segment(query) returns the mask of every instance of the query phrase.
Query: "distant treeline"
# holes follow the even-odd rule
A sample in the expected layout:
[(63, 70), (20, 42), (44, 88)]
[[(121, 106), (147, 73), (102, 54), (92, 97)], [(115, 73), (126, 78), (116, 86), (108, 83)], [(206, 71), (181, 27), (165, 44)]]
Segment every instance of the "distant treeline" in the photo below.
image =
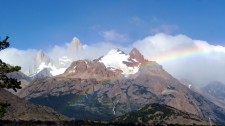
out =
[(46, 121), (32, 120), (28, 121), (18, 120), (11, 121), (13, 120), (0, 120), (0, 126), (83, 126), (81, 125), (88, 126), (105, 126), (112, 125), (110, 126), (118, 125), (116, 126), (124, 125), (126, 124), (112, 123), (103, 121), (99, 121), (81, 120), (65, 121), (57, 121), (59, 122), (51, 121)]
[[(125, 123), (127, 124), (123, 123), (118, 123), (110, 122), (100, 121), (80, 120), (64, 121), (57, 121), (59, 122), (51, 121), (46, 121), (32, 120), (28, 121), (18, 120), (11, 121), (13, 120), (0, 120), (0, 126), (128, 126), (137, 125), (141, 125), (141, 124)], [(166, 126), (175, 126), (174, 124), (169, 124)], [(176, 126), (179, 126), (179, 125), (176, 124)]]
[(88, 121), (90, 120), (86, 121), (81, 120), (65, 121), (61, 121), (57, 122), (53, 121), (46, 121), (32, 120), (28, 121), (18, 120), (11, 121), (13, 120), (0, 120), (0, 126), (73, 126), (78, 125), (78, 126), (82, 125), (89, 126), (89, 125), (91, 126), (95, 125), (97, 126), (99, 125), (102, 126), (110, 124), (106, 122), (96, 121)]

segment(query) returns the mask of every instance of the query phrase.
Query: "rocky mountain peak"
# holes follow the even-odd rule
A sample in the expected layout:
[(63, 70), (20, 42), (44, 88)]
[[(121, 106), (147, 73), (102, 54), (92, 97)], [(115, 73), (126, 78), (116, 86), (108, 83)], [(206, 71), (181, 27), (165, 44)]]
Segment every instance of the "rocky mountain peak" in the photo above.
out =
[(42, 70), (41, 68), (40, 70), (40, 66), (41, 66), (45, 65), (44, 66), (52, 63), (52, 59), (45, 54), (42, 50), (39, 50), (36, 55), (34, 61), (35, 61), (32, 67), (29, 68), (29, 71), (28, 76), (32, 77), (36, 75), (36, 74)]
[(37, 65), (39, 65), (43, 62), (47, 64), (52, 60), (41, 50), (39, 50), (36, 55), (35, 60), (35, 65), (39, 66)]
[(37, 53), (35, 58), (36, 62), (42, 62), (42, 60), (43, 60), (45, 55), (43, 51), (41, 50), (40, 49)]
[(134, 48), (133, 48), (129, 54), (131, 58), (135, 59), (139, 62), (141, 63), (145, 61), (144, 56), (140, 53), (138, 49)]
[(122, 51), (118, 49), (113, 49), (111, 50), (105, 55), (99, 59), (99, 62), (104, 64), (106, 67), (107, 68), (112, 70), (112, 71), (116, 70), (120, 70), (124, 72), (121, 73), (125, 75), (136, 74), (134, 73), (138, 72), (139, 68), (139, 64), (136, 60), (131, 58), (130, 55), (129, 55)]
[(68, 46), (71, 50), (77, 51), (82, 49), (83, 47), (80, 41), (77, 37), (74, 37), (71, 42)]

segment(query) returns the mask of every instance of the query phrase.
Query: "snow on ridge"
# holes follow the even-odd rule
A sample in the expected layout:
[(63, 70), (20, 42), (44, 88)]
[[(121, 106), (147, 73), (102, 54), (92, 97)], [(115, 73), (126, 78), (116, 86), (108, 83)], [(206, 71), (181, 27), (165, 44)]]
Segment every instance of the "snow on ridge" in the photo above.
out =
[(62, 56), (64, 57), (59, 58), (59, 61), (64, 62), (71, 62), (73, 61), (66, 56)]
[(130, 56), (127, 54), (126, 54), (122, 51), (118, 49), (113, 49), (111, 50), (104, 56), (98, 61), (101, 62), (106, 66), (106, 67), (112, 69), (110, 70), (115, 69), (117, 69), (122, 70), (124, 75), (127, 76), (130, 74), (134, 74), (139, 71), (139, 66), (135, 67), (129, 67), (125, 64), (124, 63), (124, 62), (128, 62), (133, 63), (129, 60)]
[[(66, 56), (63, 56), (56, 60), (51, 59), (46, 55), (42, 52), (42, 54), (43, 56), (37, 60), (35, 61), (39, 61), (34, 64), (33, 72), (31, 72), (28, 76), (32, 77), (36, 75), (42, 71), (42, 70), (47, 69), (50, 73), (53, 77), (54, 76), (64, 73), (67, 67), (69, 67), (72, 62), (72, 60)], [(41, 54), (37, 55), (37, 58), (39, 55)]]
[(43, 61), (38, 68), (37, 71), (38, 69), (37, 73), (38, 73), (42, 70), (46, 68), (49, 69), (49, 70), (53, 77), (54, 76), (61, 74), (65, 72), (66, 68), (57, 68), (51, 63), (47, 64), (46, 65)]
[[(128, 66), (127, 64), (136, 62), (137, 60), (130, 57), (131, 56), (118, 49), (112, 49), (104, 56), (98, 61), (101, 62), (109, 69), (109, 70), (114, 71), (117, 69), (121, 70), (125, 77), (131, 74), (134, 74), (138, 72), (139, 71), (139, 67), (140, 63), (138, 66)], [(44, 68), (48, 69), (52, 76), (55, 76), (64, 73), (65, 71), (69, 66), (72, 62), (72, 61), (69, 57), (65, 56), (64, 56), (56, 60), (51, 60), (50, 62), (46, 62), (43, 60), (35, 69), (35, 71), (29, 76), (33, 76), (37, 74), (43, 70)], [(72, 72), (76, 72), (74, 71), (69, 71)], [(86, 60), (85, 63), (87, 64)]]

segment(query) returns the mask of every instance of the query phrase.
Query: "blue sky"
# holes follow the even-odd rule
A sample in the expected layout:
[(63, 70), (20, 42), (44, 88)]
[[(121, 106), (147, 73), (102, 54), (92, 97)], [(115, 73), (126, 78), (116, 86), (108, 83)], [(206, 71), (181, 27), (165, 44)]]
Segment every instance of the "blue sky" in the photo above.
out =
[[(91, 44), (102, 41), (111, 41), (123, 45), (129, 44), (137, 40), (156, 33), (159, 32), (163, 32), (174, 35), (179, 34), (184, 34), (194, 39), (198, 39), (207, 41), (211, 44), (216, 44), (225, 45), (225, 0), (143, 0), (63, 0), (0, 0), (0, 35), (2, 40), (6, 35), (10, 36), (10, 41), (12, 46), (19, 49), (27, 49), (31, 48), (38, 49), (45, 49), (55, 45), (62, 45), (66, 42), (70, 42), (74, 36), (78, 37), (84, 44)], [(112, 34), (119, 39), (110, 38), (111, 33)]]

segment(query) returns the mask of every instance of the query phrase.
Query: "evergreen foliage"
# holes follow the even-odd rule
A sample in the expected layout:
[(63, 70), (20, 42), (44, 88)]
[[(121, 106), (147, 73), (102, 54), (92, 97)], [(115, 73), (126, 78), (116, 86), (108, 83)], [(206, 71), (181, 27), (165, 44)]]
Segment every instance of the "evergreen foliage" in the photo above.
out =
[[(17, 72), (22, 68), (18, 66), (11, 66), (5, 63), (0, 59), (0, 88), (2, 88), (13, 89), (16, 93), (17, 89), (21, 89), (21, 85), (20, 87), (21, 82), (14, 78), (9, 78), (7, 75), (12, 72)], [(0, 117), (3, 117), (6, 112), (6, 108), (10, 105), (8, 103), (4, 103), (4, 101), (0, 101)], [(0, 39), (0, 51), (10, 46), (9, 42), (7, 42), (7, 41), (9, 37), (7, 35), (6, 38), (3, 40), (1, 41)]]

